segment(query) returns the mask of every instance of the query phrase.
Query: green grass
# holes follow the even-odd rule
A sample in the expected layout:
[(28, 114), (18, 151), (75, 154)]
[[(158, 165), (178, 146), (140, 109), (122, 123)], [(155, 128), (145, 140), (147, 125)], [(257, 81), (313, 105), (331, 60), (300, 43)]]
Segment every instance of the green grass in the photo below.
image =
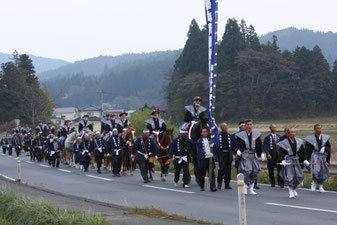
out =
[(191, 219), (175, 214), (169, 214), (162, 210), (153, 207), (141, 208), (136, 207), (136, 208), (131, 209), (125, 214), (128, 215), (139, 216), (152, 217), (164, 219), (176, 220), (178, 221), (191, 222), (201, 224), (212, 224), (208, 222), (207, 221)]
[(34, 201), (30, 199), (17, 196), (14, 192), (6, 188), (0, 187), (0, 224), (5, 225), (45, 225), (49, 224), (56, 225), (106, 225), (111, 224), (102, 217), (97, 215), (88, 214), (84, 212), (72, 210), (68, 210), (54, 207), (51, 205), (41, 201)]

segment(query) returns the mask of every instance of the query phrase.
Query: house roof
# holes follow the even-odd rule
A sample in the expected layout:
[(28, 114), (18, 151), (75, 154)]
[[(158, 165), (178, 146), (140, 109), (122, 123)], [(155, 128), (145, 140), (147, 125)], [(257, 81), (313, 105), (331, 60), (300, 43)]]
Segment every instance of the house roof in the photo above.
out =
[(83, 111), (100, 111), (100, 108), (95, 106), (86, 106), (88, 107), (81, 108), (78, 110)]
[(59, 114), (72, 113), (76, 112), (77, 109), (74, 107), (65, 107), (61, 108), (54, 108), (54, 114)]
[[(94, 116), (90, 117), (89, 116), (88, 120), (93, 122), (96, 121), (101, 121), (101, 118)], [(72, 122), (76, 123), (80, 121), (81, 120), (83, 119), (80, 117), (75, 118), (77, 119), (72, 120)]]

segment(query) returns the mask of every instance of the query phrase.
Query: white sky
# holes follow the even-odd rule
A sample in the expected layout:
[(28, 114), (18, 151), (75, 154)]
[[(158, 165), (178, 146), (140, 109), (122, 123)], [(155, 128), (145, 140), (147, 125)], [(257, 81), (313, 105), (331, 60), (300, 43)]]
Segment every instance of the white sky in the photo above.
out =
[[(0, 52), (11, 53), (16, 49), (21, 53), (27, 53), (47, 57), (75, 61), (102, 55), (116, 55), (134, 52), (148, 52), (158, 50), (171, 50), (182, 48), (185, 42), (189, 24), (194, 17), (201, 27), (205, 24), (204, 5), (204, 0), (0, 0), (0, 19), (1, 23), (0, 42)], [(317, 31), (330, 31), (337, 32), (337, 0), (219, 0), (219, 32), (221, 38), (224, 31), (225, 24), (228, 18), (245, 19), (247, 24), (252, 24), (259, 35), (291, 26), (299, 28), (308, 28)]]

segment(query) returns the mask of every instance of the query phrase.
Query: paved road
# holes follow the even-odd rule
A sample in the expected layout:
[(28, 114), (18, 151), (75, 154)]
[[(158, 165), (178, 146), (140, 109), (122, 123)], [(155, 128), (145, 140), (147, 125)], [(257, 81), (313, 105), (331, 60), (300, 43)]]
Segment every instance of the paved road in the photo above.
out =
[[(136, 171), (134, 177), (126, 176), (128, 177), (113, 178), (108, 173), (97, 174), (95, 170), (91, 170), (87, 173), (74, 168), (69, 168), (62, 165), (60, 169), (50, 167), (45, 163), (30, 162), (28, 157), (22, 156), (22, 178), (23, 182), (33, 185), (47, 188), (56, 191), (120, 205), (133, 207), (137, 206), (142, 207), (158, 207), (170, 213), (175, 213), (198, 219), (202, 219), (214, 222), (218, 222), (230, 225), (234, 224), (238, 224), (238, 214), (237, 191), (235, 187), (233, 190), (221, 190), (212, 194), (208, 189), (204, 192), (200, 192), (197, 184), (192, 184), (189, 189), (177, 188), (173, 187), (173, 176), (169, 174), (168, 181), (162, 183), (159, 178), (159, 173), (155, 173), (154, 181), (147, 185), (143, 183), (138, 171)], [(247, 212), (248, 224), (253, 225), (288, 224), (295, 225), (312, 224), (316, 225), (322, 223), (325, 225), (336, 224), (337, 218), (337, 192), (330, 192), (322, 194), (317, 192), (313, 193), (305, 189), (299, 190), (299, 197), (293, 200), (288, 198), (288, 193), (286, 189), (272, 188), (266, 185), (261, 185), (258, 196), (247, 196)], [(5, 155), (0, 155), (0, 173), (10, 178), (16, 178), (17, 174), (17, 165), (15, 157), (10, 158)], [(236, 183), (232, 183), (233, 188)]]

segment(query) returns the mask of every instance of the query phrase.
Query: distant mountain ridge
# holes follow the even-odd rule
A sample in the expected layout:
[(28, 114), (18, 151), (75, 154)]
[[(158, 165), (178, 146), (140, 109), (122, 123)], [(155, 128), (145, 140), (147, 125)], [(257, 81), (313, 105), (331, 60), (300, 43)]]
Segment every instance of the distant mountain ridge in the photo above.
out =
[[(56, 69), (60, 67), (70, 63), (64, 60), (49, 58), (28, 54), (29, 56), (32, 60), (37, 74), (46, 71)], [(7, 62), (12, 60), (12, 56), (11, 54), (3, 53), (0, 52), (0, 64)]]
[(336, 59), (337, 61), (337, 33), (331, 32), (323, 32), (315, 31), (307, 29), (298, 29), (294, 27), (290, 27), (285, 29), (274, 31), (266, 34), (259, 37), (260, 43), (267, 43), (267, 41), (272, 41), (272, 36), (275, 35), (277, 36), (280, 49), (285, 50), (283, 49), (294, 50), (298, 46), (302, 47), (303, 46), (311, 50), (316, 44), (321, 48), (323, 53), (331, 66)]
[(47, 71), (37, 74), (40, 79), (43, 80), (47, 79), (54, 78), (66, 75), (73, 75), (77, 74), (88, 75), (99, 75), (119, 65), (123, 65), (126, 66), (140, 60), (146, 59), (150, 57), (159, 57), (166, 54), (166, 53), (171, 51), (155, 51), (157, 52), (143, 53), (135, 53), (125, 54), (118, 56), (100, 56), (79, 61), (65, 65), (54, 70)]

